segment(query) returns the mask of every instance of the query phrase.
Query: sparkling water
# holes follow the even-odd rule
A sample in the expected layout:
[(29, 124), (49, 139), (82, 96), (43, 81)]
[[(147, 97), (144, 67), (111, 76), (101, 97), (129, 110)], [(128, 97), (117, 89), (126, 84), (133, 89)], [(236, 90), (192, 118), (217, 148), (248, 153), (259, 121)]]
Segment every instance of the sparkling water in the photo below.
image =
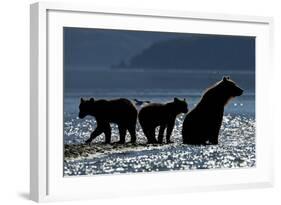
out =
[[(104, 142), (104, 133), (99, 136), (89, 145), (84, 144), (96, 126), (95, 118), (90, 116), (83, 119), (78, 119), (80, 97), (94, 97), (98, 99), (111, 99), (121, 97), (130, 99), (147, 100), (154, 102), (163, 102), (172, 101), (174, 97), (186, 98), (190, 109), (192, 109), (200, 99), (201, 93), (195, 90), (177, 90), (177, 92), (170, 90), (113, 90), (94, 90), (86, 93), (76, 92), (66, 93), (64, 98), (64, 176), (87, 175), (144, 172), (182, 170), (221, 168), (231, 168), (254, 167), (256, 162), (255, 151), (255, 98), (254, 94), (250, 92), (246, 92), (241, 96), (234, 99), (225, 107), (225, 113), (219, 136), (219, 145), (198, 146), (182, 144), (181, 131), (184, 114), (179, 115), (176, 120), (175, 126), (171, 138), (173, 143), (169, 144), (155, 145), (147, 145), (145, 137), (138, 122), (136, 130), (137, 136), (137, 144), (133, 145), (129, 143), (122, 145), (114, 144), (119, 138), (118, 128), (116, 124), (111, 124), (112, 132), (112, 140), (113, 144), (107, 145), (101, 143)], [(126, 141), (130, 142), (130, 136), (127, 132)], [(158, 133), (158, 129), (156, 129), (156, 134)]]

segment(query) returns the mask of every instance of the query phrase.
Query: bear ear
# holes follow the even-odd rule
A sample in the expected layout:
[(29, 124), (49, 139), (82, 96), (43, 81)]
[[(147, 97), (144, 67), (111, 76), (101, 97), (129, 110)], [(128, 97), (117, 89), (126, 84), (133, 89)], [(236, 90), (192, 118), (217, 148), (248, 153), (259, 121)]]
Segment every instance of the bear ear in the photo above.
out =
[(81, 96), (80, 101), (80, 103), (84, 103), (85, 102), (83, 98)]
[(224, 76), (223, 79), (223, 81), (230, 80), (230, 77), (228, 76)]
[(184, 102), (186, 102), (186, 98), (184, 98)]
[(90, 102), (94, 102), (95, 101), (94, 98), (90, 98)]
[(180, 101), (176, 96), (174, 99), (174, 102), (176, 102)]

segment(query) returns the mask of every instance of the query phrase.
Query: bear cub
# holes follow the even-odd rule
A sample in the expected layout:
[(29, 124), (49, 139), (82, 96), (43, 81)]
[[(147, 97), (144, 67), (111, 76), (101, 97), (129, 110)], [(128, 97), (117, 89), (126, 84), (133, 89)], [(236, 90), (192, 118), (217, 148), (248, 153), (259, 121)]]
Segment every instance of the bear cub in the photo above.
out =
[[(181, 100), (177, 98), (174, 98), (174, 100), (175, 101), (164, 104), (160, 103), (151, 103), (142, 107), (139, 112), (138, 119), (139, 117), (139, 122), (145, 135), (147, 138), (147, 143), (161, 143), (163, 142), (164, 132), (166, 128), (166, 142), (170, 144), (170, 137), (174, 127), (176, 116), (181, 113), (187, 113), (188, 109), (188, 106), (185, 100)], [(155, 134), (155, 129), (159, 126), (160, 126), (158, 138), (158, 140), (156, 139)]]
[(85, 142), (89, 144), (93, 140), (99, 135), (103, 133), (105, 134), (105, 143), (111, 143), (111, 130), (110, 123), (114, 123), (118, 125), (120, 139), (119, 143), (124, 144), (125, 142), (125, 138), (127, 130), (130, 134), (132, 143), (136, 143), (136, 132), (137, 110), (131, 101), (121, 98), (122, 99), (106, 100), (95, 100), (92, 98), (89, 100), (85, 100), (81, 98), (79, 109), (79, 118), (83, 118), (88, 115), (95, 117), (97, 123), (97, 127), (91, 134), (90, 138)]
[(223, 77), (223, 79), (211, 87), (206, 90), (197, 106), (188, 113), (185, 118), (183, 124), (182, 135), (184, 144), (202, 145), (211, 144), (218, 144), (218, 137), (221, 125), (224, 112), (224, 106), (233, 98), (237, 96), (242, 96), (243, 90), (236, 85), (229, 77)]

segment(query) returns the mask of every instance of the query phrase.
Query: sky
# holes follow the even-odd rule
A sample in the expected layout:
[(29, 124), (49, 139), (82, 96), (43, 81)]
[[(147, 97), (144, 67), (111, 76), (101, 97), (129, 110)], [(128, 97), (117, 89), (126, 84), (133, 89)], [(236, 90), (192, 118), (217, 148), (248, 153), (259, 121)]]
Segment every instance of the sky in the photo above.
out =
[[(64, 27), (64, 78), (66, 90), (81, 89), (94, 89), (127, 88), (137, 89), (160, 88), (183, 89), (187, 87), (192, 88), (203, 87), (225, 75), (229, 75), (242, 83), (246, 87), (254, 89), (255, 55), (255, 37), (227, 36), (177, 33), (138, 31), (74, 28)], [(246, 72), (246, 76), (240, 74)]]

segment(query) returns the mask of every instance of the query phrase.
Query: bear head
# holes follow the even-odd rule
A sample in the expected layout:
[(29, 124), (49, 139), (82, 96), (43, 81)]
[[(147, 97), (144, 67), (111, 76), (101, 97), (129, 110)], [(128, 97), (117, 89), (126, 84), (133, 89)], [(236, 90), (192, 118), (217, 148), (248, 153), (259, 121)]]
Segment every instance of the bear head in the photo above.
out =
[(174, 100), (174, 102), (173, 102), (175, 106), (177, 114), (178, 113), (187, 113), (188, 111), (188, 105), (185, 98), (183, 99), (185, 100), (181, 100), (175, 97)]
[(91, 105), (93, 105), (95, 101), (94, 98), (92, 98), (89, 100), (84, 100), (82, 97), (80, 100), (79, 111), (79, 115), (78, 115), (81, 119), (87, 116), (88, 115), (90, 110), (92, 110), (93, 106)]
[(222, 101), (223, 99), (225, 106), (229, 101), (230, 100), (235, 97), (240, 96), (243, 94), (243, 89), (242, 89), (236, 85), (236, 83), (230, 79), (231, 78), (225, 76), (217, 85), (216, 87), (220, 88), (219, 89), (220, 94), (222, 97)]

